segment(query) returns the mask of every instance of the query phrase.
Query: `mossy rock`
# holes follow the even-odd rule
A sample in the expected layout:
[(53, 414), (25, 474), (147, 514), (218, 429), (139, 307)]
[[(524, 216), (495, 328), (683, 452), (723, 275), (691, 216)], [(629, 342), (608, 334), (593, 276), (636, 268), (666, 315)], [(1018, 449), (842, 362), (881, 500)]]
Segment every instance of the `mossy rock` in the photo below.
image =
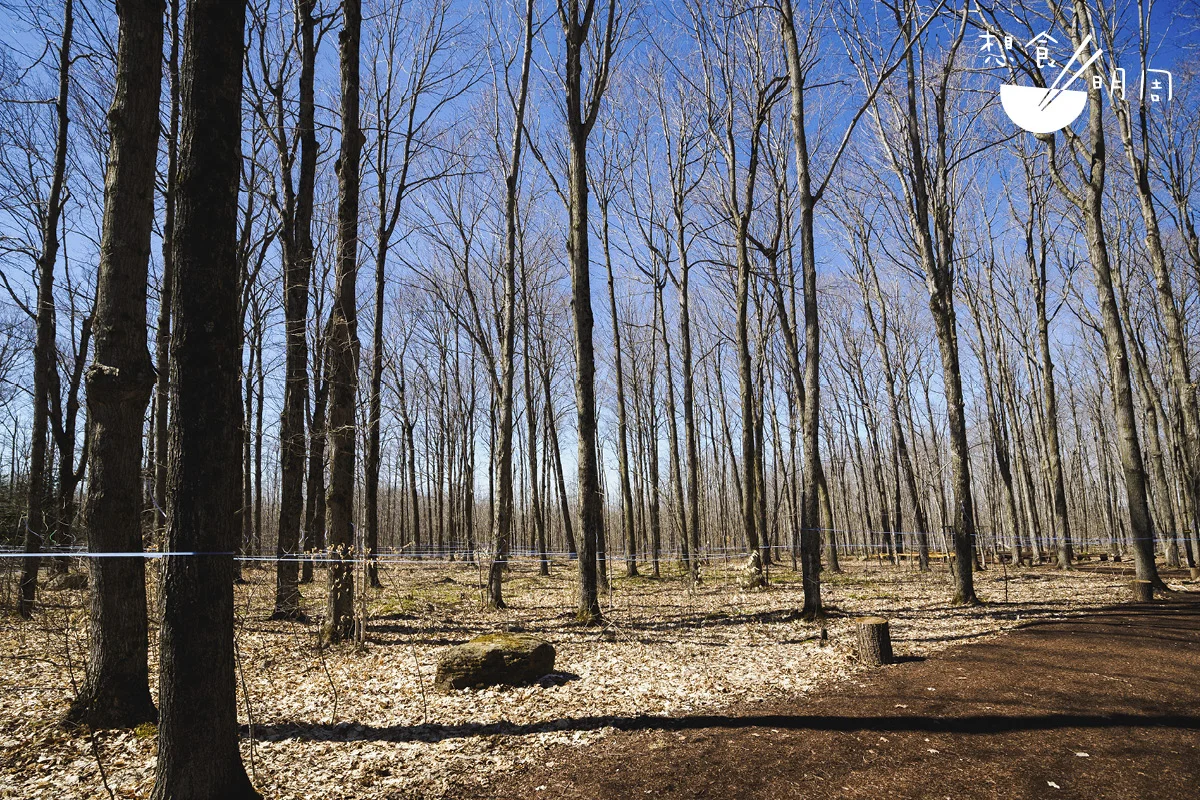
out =
[(555, 649), (549, 642), (529, 634), (517, 633), (495, 633), (477, 637), (463, 644), (448, 648), (439, 658), (434, 687), (443, 692), (466, 688), (477, 688), (499, 685), (527, 685), (554, 671)]

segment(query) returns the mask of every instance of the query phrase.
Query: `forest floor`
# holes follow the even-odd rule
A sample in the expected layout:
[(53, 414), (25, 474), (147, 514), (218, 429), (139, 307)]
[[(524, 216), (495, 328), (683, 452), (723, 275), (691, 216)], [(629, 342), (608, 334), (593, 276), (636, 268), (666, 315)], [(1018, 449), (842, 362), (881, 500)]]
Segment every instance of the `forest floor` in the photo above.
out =
[(735, 706), (718, 715), (614, 720), (619, 731), (578, 758), (562, 746), (547, 751), (545, 764), (528, 769), (488, 792), (462, 791), (460, 797), (633, 798), (910, 798), (1071, 798), (1079, 800), (1187, 800), (1200, 797), (1200, 594), (1188, 593), (1156, 604), (1114, 607), (1071, 619), (1034, 622), (1007, 636), (966, 645), (929, 658), (907, 657), (899, 664), (860, 674), (834, 691), (804, 698)]
[[(1009, 771), (1043, 797), (1051, 780), (1070, 792), (1085, 762), (1099, 780), (1144, 742), (1166, 753), (1186, 734), (1195, 754), (1200, 613), (1164, 615), (1159, 637), (1148, 635), (1156, 613), (1099, 648), (1093, 631), (1126, 624), (1100, 609), (1129, 594), (1124, 566), (1086, 562), (1066, 574), (1047, 566), (977, 572), (980, 608), (952, 608), (946, 567), (921, 575), (910, 568), (846, 559), (844, 574), (824, 576), (828, 642), (820, 641), (817, 626), (794, 618), (801, 596), (798, 576), (787, 567), (772, 567), (770, 588), (741, 591), (736, 564), (711, 563), (699, 588), (687, 588), (674, 564), (662, 580), (617, 577), (604, 601), (608, 625), (600, 629), (574, 625), (574, 566), (556, 562), (551, 577), (538, 577), (534, 562), (516, 561), (505, 583), (508, 610), (480, 610), (482, 572), (477, 565), (441, 562), (382, 566), (383, 589), (369, 591), (367, 645), (317, 648), (317, 625), (270, 621), (275, 575), (266, 569), (245, 569), (248, 584), (237, 587), (237, 634), (243, 758), (258, 788), (269, 798), (611, 797), (640, 795), (686, 797), (760, 796), (837, 796), (929, 795), (922, 774), (941, 756), (945, 776), (976, 780), (982, 797)], [(25, 623), (12, 614), (8, 577), (0, 576), (5, 599), (0, 618), (0, 798), (145, 798), (152, 784), (155, 753), (153, 725), (133, 731), (69, 732), (56, 725), (80, 681), (87, 648), (86, 592), (46, 592), (35, 620)], [(542, 636), (556, 645), (559, 680), (531, 687), (436, 694), (431, 684), (440, 651), (475, 635), (511, 626)], [(865, 614), (888, 616), (900, 665), (866, 673), (853, 656), (853, 618)], [(1037, 742), (1077, 731), (1082, 757), (1055, 772), (1066, 755), (1037, 750)], [(1001, 736), (972, 745), (978, 757), (967, 762), (966, 727), (991, 725), (991, 715), (1005, 715)], [(324, 574), (303, 588), (310, 617), (323, 612)], [(1188, 776), (1176, 765), (1169, 774), (1151, 766), (1147, 785), (1165, 788)], [(1020, 752), (1029, 747), (1048, 770), (1041, 786)], [(1123, 701), (1119, 725), (1115, 732), (1097, 721)], [(1123, 768), (1110, 785), (1136, 787), (1137, 773)], [(1142, 675), (1164, 682), (1157, 697), (1136, 682)], [(1200, 589), (1176, 571), (1167, 576), (1174, 588)], [(157, 629), (152, 625), (151, 672), (157, 671)], [(998, 638), (1019, 624), (1058, 621)], [(956, 719), (948, 730), (935, 730), (940, 715)], [(150, 568), (150, 599), (156, 604), (155, 567)], [(967, 783), (959, 782), (945, 793), (960, 797)], [(1186, 797), (1178, 791), (1132, 795)], [(874, 760), (881, 769), (854, 774)], [(1073, 788), (1081, 798), (1105, 795)]]

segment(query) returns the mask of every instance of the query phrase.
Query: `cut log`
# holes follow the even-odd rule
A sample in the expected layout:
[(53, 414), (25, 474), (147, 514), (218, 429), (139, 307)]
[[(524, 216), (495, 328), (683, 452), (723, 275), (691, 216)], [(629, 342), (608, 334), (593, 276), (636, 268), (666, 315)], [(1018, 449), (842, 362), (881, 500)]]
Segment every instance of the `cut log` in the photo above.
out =
[(888, 619), (880, 617), (867, 617), (857, 620), (857, 642), (858, 656), (861, 662), (870, 666), (879, 666), (893, 663), (894, 659), (890, 636)]
[(765, 582), (762, 569), (762, 563), (760, 554), (755, 550), (747, 559), (741, 568), (740, 585), (743, 589), (751, 590), (761, 588), (765, 586)]
[(1142, 580), (1135, 580), (1132, 582), (1133, 598), (1133, 602), (1138, 603), (1149, 603), (1153, 601), (1153, 585), (1150, 581)]
[(461, 645), (449, 648), (439, 657), (434, 687), (443, 692), (458, 689), (502, 685), (527, 685), (554, 671), (555, 649), (549, 642), (529, 634), (517, 633), (498, 633), (477, 637)]
[(1200, 567), (1194, 567), (1190, 569), (1190, 578), (1194, 580), (1196, 579), (1200, 579)]

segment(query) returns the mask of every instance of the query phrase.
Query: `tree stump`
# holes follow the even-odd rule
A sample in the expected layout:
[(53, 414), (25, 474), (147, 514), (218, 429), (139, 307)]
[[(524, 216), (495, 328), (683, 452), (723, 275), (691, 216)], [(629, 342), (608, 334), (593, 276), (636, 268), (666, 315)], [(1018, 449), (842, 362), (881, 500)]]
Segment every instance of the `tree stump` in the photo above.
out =
[(1194, 580), (1196, 579), (1200, 579), (1200, 567), (1194, 567), (1190, 569), (1190, 578)]
[(888, 620), (881, 617), (868, 617), (857, 620), (857, 644), (858, 656), (861, 662), (870, 666), (878, 666), (893, 663), (894, 659), (890, 637)]
[(1150, 581), (1142, 580), (1135, 580), (1132, 582), (1133, 598), (1133, 602), (1138, 603), (1149, 603), (1153, 601), (1153, 585)]

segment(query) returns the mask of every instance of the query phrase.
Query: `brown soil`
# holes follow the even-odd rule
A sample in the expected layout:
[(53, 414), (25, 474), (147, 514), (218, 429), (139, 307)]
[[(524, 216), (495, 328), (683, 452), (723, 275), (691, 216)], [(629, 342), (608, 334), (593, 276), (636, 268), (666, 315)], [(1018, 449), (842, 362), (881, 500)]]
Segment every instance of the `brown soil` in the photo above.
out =
[(784, 703), (739, 706), (720, 716), (595, 718), (571, 721), (581, 728), (615, 727), (617, 732), (587, 747), (548, 749), (543, 765), (498, 779), (489, 790), (464, 789), (462, 797), (551, 798), (956, 798), (1160, 798), (1174, 800), (1200, 797), (1200, 594), (1182, 592), (1154, 605), (1113, 607), (1079, 619), (1036, 623), (990, 641), (962, 646), (923, 660), (900, 657), (901, 663), (861, 674), (842, 688)]

